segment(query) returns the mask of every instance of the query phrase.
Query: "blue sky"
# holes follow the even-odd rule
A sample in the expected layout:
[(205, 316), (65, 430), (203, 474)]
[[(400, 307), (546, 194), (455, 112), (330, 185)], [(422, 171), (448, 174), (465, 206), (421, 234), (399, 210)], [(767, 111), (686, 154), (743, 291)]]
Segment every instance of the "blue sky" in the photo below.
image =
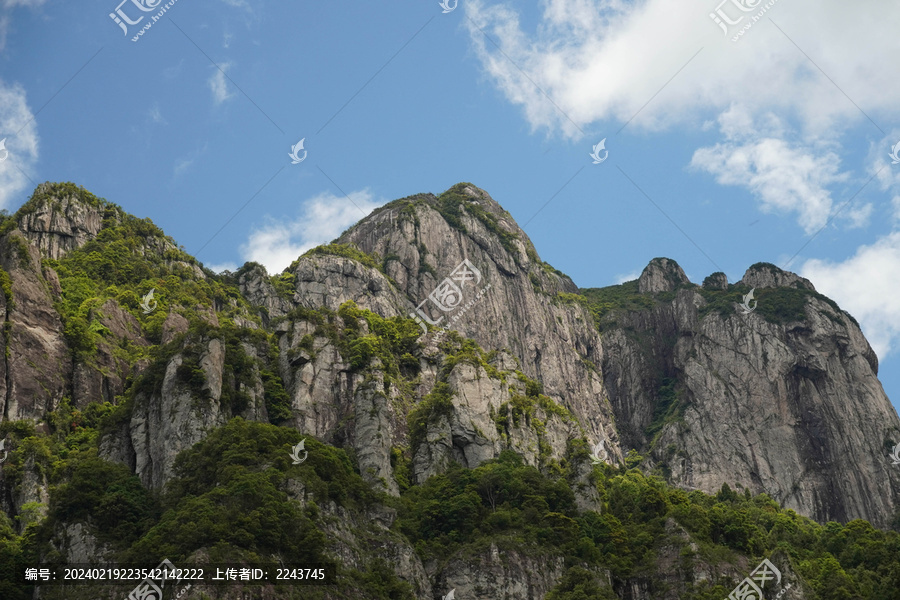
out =
[[(380, 203), (421, 192), (440, 192), (463, 180), (485, 188), (523, 226), (544, 259), (586, 288), (633, 279), (653, 256), (671, 256), (695, 282), (720, 269), (734, 283), (751, 263), (767, 261), (800, 273), (856, 317), (881, 358), (880, 376), (895, 405), (900, 399), (900, 170), (889, 154), (900, 139), (900, 82), (894, 62), (900, 41), (890, 24), (900, 22), (900, 4), (797, 0), (692, 0), (676, 7), (662, 0), (448, 1), (449, 13), (435, 0), (287, 2), (236, 0), (178, 0), (134, 42), (132, 38), (167, 4), (158, 0), (58, 0), (0, 0), (0, 133), (9, 154), (0, 164), (0, 206), (14, 211), (40, 181), (73, 181), (155, 223), (216, 271), (256, 259), (276, 273), (309, 247), (328, 241)], [(588, 153), (604, 138), (608, 158), (595, 165)], [(288, 153), (303, 138), (306, 160), (292, 165)], [(122, 29), (109, 15), (117, 10), (135, 24)], [(720, 30), (710, 13), (737, 23)]]

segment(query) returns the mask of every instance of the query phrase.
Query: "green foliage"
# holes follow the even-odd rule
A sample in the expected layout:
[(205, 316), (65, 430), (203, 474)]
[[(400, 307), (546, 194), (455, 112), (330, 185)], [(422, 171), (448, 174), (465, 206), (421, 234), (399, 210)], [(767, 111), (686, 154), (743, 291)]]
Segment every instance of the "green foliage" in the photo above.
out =
[(451, 226), (466, 233), (466, 229), (462, 221), (462, 216), (465, 211), (479, 221), (492, 234), (496, 237), (507, 252), (514, 257), (519, 256), (514, 243), (519, 238), (516, 234), (501, 227), (497, 217), (474, 202), (472, 197), (462, 191), (467, 186), (475, 187), (468, 183), (458, 183), (437, 197), (437, 210)]
[[(353, 370), (361, 370), (366, 368), (374, 358), (378, 358), (384, 371), (389, 378), (398, 379), (403, 371), (418, 371), (418, 361), (410, 361), (403, 358), (407, 355), (411, 355), (418, 347), (418, 341), (421, 331), (414, 320), (402, 317), (384, 318), (368, 310), (359, 309), (354, 301), (347, 301), (337, 310), (346, 328), (337, 337), (338, 346), (342, 355), (349, 363)], [(364, 321), (368, 334), (359, 324)]]
[[(807, 323), (806, 305), (810, 299), (815, 298), (827, 304), (835, 312), (831, 314), (826, 312), (827, 316), (837, 323), (842, 324), (845, 316), (855, 323), (852, 317), (843, 312), (834, 301), (811, 290), (788, 287), (756, 289), (749, 306), (756, 304), (755, 313), (761, 316), (770, 323), (782, 325), (793, 322)], [(700, 293), (708, 303), (699, 310), (701, 319), (712, 312), (724, 318), (735, 315), (737, 311), (736, 304), (742, 304), (744, 296), (750, 292), (750, 288), (743, 284), (730, 284), (726, 290), (701, 289)]]
[(12, 282), (8, 273), (0, 267), (0, 288), (2, 290), (7, 306), (7, 311), (15, 307), (12, 289)]
[(183, 559), (197, 549), (219, 543), (255, 556), (276, 555), (297, 563), (331, 563), (324, 555), (325, 535), (312, 523), (316, 510), (305, 510), (290, 498), (285, 490), (288, 479), (299, 479), (307, 491), (321, 502), (332, 500), (344, 506), (359, 509), (373, 501), (373, 494), (354, 471), (345, 453), (306, 436), (304, 444), (309, 458), (300, 466), (291, 465), (290, 448), (303, 438), (297, 431), (235, 418), (189, 450), (182, 452), (175, 461), (175, 477), (168, 486), (163, 501), (164, 512), (156, 525), (130, 549), (128, 554), (146, 560), (147, 556)]
[(100, 540), (122, 547), (132, 543), (155, 522), (159, 515), (154, 499), (125, 465), (105, 461), (98, 458), (92, 458), (80, 462), (73, 468), (69, 482), (57, 488), (49, 509), (51, 522), (89, 522)]
[(277, 424), (283, 421), (290, 419), (293, 415), (291, 408), (291, 400), (289, 395), (285, 389), (280, 376), (276, 373), (267, 369), (260, 369), (260, 376), (263, 382), (265, 402), (268, 416), (270, 423)]
[(614, 600), (618, 598), (608, 586), (601, 586), (596, 575), (581, 567), (576, 566), (569, 568), (554, 588), (546, 595), (545, 600)]
[(580, 289), (581, 294), (587, 301), (587, 305), (597, 323), (601, 323), (601, 319), (613, 311), (642, 311), (652, 308), (656, 301), (652, 294), (639, 294), (638, 289), (638, 281), (634, 280), (617, 285), (599, 288)]
[[(368, 255), (352, 245), (346, 244), (332, 243), (315, 247), (307, 252), (302, 256), (329, 255), (339, 256), (354, 260), (370, 268), (381, 270), (381, 261), (380, 257)], [(288, 270), (293, 270), (295, 262)], [(292, 288), (291, 293), (294, 293)]]
[(272, 276), (270, 280), (279, 296), (288, 300), (292, 299), (296, 289), (296, 274), (287, 271), (276, 276)]
[(445, 382), (438, 382), (431, 392), (422, 398), (421, 402), (409, 413), (407, 419), (409, 432), (410, 446), (413, 453), (424, 440), (428, 425), (443, 417), (449, 416), (453, 410), (451, 387)]
[(651, 423), (646, 429), (646, 434), (648, 438), (653, 439), (663, 428), (667, 424), (682, 418), (684, 413), (685, 403), (680, 399), (677, 387), (677, 378), (664, 377), (661, 382), (654, 411), (653, 419)]
[(386, 561), (379, 557), (367, 565), (368, 569), (364, 571), (352, 570), (348, 572), (349, 578), (356, 582), (359, 582), (361, 590), (364, 590), (365, 598), (375, 598), (381, 600), (414, 600), (416, 596), (410, 583), (399, 578), (396, 573)]

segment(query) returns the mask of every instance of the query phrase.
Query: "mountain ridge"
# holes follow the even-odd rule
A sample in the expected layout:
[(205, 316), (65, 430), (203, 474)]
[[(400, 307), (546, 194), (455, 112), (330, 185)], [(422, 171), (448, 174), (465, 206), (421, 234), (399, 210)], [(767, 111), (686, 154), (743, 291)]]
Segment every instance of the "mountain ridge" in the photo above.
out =
[[(213, 274), (151, 224), (71, 184), (41, 184), (29, 202), (0, 224), (3, 342), (7, 356), (0, 363), (4, 422), (31, 422), (59, 437), (59, 415), (72, 417), (71, 431), (93, 431), (74, 445), (128, 469), (152, 495), (187, 477), (177, 459), (238, 419), (300, 432), (351, 454), (354, 473), (377, 493), (398, 500), (462, 469), (564, 475), (573, 495), (566, 511), (604, 514), (615, 469), (637, 470), (677, 488), (702, 490), (733, 502), (729, 484), (749, 497), (763, 494), (818, 521), (866, 519), (883, 528), (894, 523), (900, 479), (885, 459), (884, 448), (900, 440), (900, 421), (877, 380), (878, 361), (853, 318), (799, 277), (762, 262), (753, 265), (736, 285), (713, 273), (698, 287), (672, 259), (653, 259), (637, 281), (604, 288), (583, 288), (543, 261), (523, 230), (484, 190), (463, 182), (439, 195), (417, 194), (376, 209), (330, 244), (309, 251), (278, 275), (249, 262), (233, 273)], [(51, 462), (9, 424), (3, 431), (14, 438), (16, 478), (3, 479), (2, 507), (8, 515), (53, 514)], [(431, 582), (485, 577), (466, 560), (445, 571), (419, 557), (408, 543), (394, 538), (389, 544), (408, 567), (418, 597), (430, 597)], [(93, 534), (76, 523), (57, 522), (64, 529), (48, 534), (58, 552), (71, 556), (103, 555)], [(546, 594), (564, 578), (562, 567), (526, 594)], [(343, 554), (357, 543), (355, 534), (330, 530)], [(284, 493), (307, 508), (311, 491), (285, 485)], [(756, 291), (754, 310), (744, 315), (737, 307), (750, 288)], [(153, 288), (159, 306), (147, 313), (140, 300)], [(641, 583), (630, 598), (646, 598), (652, 585)], [(331, 516), (348, 510), (332, 498)], [(398, 515), (377, 517), (390, 527)], [(518, 577), (506, 572), (500, 587)], [(683, 525), (665, 525), (673, 536)], [(481, 562), (493, 564), (493, 548)]]

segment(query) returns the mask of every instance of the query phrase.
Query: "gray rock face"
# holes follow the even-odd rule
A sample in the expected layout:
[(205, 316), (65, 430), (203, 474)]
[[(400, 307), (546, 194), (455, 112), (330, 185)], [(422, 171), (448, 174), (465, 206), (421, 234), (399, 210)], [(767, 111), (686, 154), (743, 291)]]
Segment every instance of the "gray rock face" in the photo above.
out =
[(11, 298), (3, 298), (4, 328), (2, 335), (5, 341), (6, 355), (2, 360), (3, 371), (0, 375), (3, 394), (1, 400), (3, 418), (12, 420), (25, 419), (41, 420), (46, 411), (54, 410), (65, 394), (72, 376), (72, 364), (63, 334), (63, 324), (53, 305), (53, 300), (43, 277), (38, 250), (27, 243), (21, 233), (15, 230), (4, 237), (0, 237), (0, 266), (10, 281)]
[(784, 271), (775, 266), (768, 263), (759, 263), (750, 267), (742, 278), (741, 283), (752, 288), (790, 287), (798, 289), (803, 289), (815, 291), (813, 284), (808, 280), (790, 272)]
[(241, 271), (238, 277), (238, 284), (244, 297), (253, 305), (265, 308), (268, 317), (276, 317), (283, 316), (293, 307), (291, 302), (279, 296), (269, 279), (268, 274), (263, 266), (256, 264)]
[[(35, 210), (23, 215), (18, 224), (25, 237), (38, 248), (43, 256), (53, 259), (58, 259), (96, 236), (101, 229), (103, 217), (102, 209), (82, 203), (73, 195), (43, 201)], [(37, 186), (36, 194), (46, 193), (50, 189), (47, 183)]]
[(458, 598), (544, 598), (565, 571), (564, 561), (561, 557), (533, 556), (514, 550), (500, 551), (496, 544), (491, 544), (490, 548), (474, 557), (462, 559), (451, 559), (441, 574), (442, 585), (436, 586), (438, 594), (444, 595), (454, 588)]
[(183, 360), (180, 354), (169, 360), (161, 386), (150, 394), (138, 393), (130, 423), (130, 441), (135, 454), (135, 471), (145, 486), (155, 489), (161, 488), (172, 476), (175, 458), (177, 454), (205, 438), (207, 432), (211, 429), (225, 424), (228, 418), (219, 405), (222, 388), (222, 370), (224, 366), (224, 352), (220, 340), (214, 339), (209, 341), (200, 363), (208, 384), (204, 387), (205, 397), (197, 398), (186, 385), (180, 382), (176, 373)]
[[(715, 492), (725, 482), (759, 493), (766, 492), (778, 502), (820, 521), (862, 518), (886, 527), (896, 506), (900, 478), (885, 456), (883, 442), (900, 431), (900, 420), (878, 382), (872, 350), (853, 321), (813, 295), (806, 297), (805, 321), (776, 323), (765, 320), (763, 308), (747, 315), (739, 311), (723, 316), (715, 312), (700, 316), (706, 301), (697, 290), (681, 289), (670, 303), (658, 303), (655, 309), (618, 316), (616, 326), (605, 333), (603, 371), (624, 441), (642, 452), (650, 452), (653, 463), (665, 463), (671, 468), (673, 484)], [(799, 277), (765, 268), (751, 270), (742, 281), (747, 285), (781, 282), (796, 289), (809, 289)], [(655, 439), (646, 433), (660, 404), (672, 417), (658, 424)]]
[(674, 291), (678, 285), (690, 283), (686, 275), (681, 268), (675, 261), (665, 258), (654, 258), (643, 271), (638, 281), (638, 285), (640, 293), (654, 293)]
[(703, 286), (705, 289), (718, 290), (726, 290), (728, 287), (728, 280), (726, 274), (721, 272), (716, 272), (707, 277), (703, 282)]
[[(363, 278), (341, 279), (340, 298), (358, 298), (386, 316), (415, 314), (417, 305), (433, 320), (443, 319), (440, 326), (459, 316), (451, 327), (488, 350), (507, 350), (520, 361), (523, 373), (543, 383), (544, 393), (572, 412), (590, 440), (607, 440), (620, 455), (612, 412), (601, 377), (594, 365), (602, 363), (602, 344), (589, 314), (579, 303), (562, 303), (558, 294), (578, 291), (572, 281), (542, 262), (524, 232), (487, 193), (471, 185), (453, 187), (456, 196), (443, 200), (427, 194), (393, 202), (379, 209), (340, 237), (337, 242), (355, 245), (368, 254), (382, 256), (387, 274), (407, 296), (401, 300), (391, 296), (386, 306), (367, 296), (384, 297)], [(461, 302), (456, 309), (444, 312), (434, 300), (436, 289), (451, 290), (454, 284), (460, 289)], [(458, 270), (464, 259), (479, 272), (465, 279)], [(456, 228), (441, 214), (441, 210), (458, 213)], [(477, 290), (491, 286), (479, 297)]]

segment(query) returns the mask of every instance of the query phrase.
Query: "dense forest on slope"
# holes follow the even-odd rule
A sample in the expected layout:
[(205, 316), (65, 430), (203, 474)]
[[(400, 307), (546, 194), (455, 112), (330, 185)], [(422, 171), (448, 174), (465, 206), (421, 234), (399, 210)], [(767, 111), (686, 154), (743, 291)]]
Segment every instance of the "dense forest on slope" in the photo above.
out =
[[(309, 459), (300, 466), (290, 465), (289, 449), (304, 436), (292, 429), (235, 419), (178, 458), (178, 476), (159, 497), (150, 492), (124, 466), (97, 459), (96, 439), (111, 406), (93, 405), (83, 412), (67, 406), (49, 417), (50, 433), (36, 436), (32, 423), (4, 422), (0, 430), (18, 445), (4, 468), (12, 478), (27, 456), (49, 470), (53, 488), (47, 518), (40, 518), (35, 506), (19, 517), (22, 534), (5, 514), (0, 517), (0, 595), (11, 600), (31, 598), (31, 590), (14, 584), (13, 572), (55, 558), (48, 539), (60, 523), (84, 522), (110, 550), (109, 562), (140, 563), (169, 559), (180, 565), (200, 551), (209, 561), (253, 563), (274, 555), (297, 562), (328, 563), (328, 541), (319, 504), (334, 503), (351, 512), (381, 503), (398, 511), (395, 532), (408, 538), (425, 560), (447, 561), (486, 546), (565, 561), (565, 576), (548, 599), (618, 598), (597, 575), (597, 568), (610, 571), (614, 583), (653, 576), (662, 549), (680, 557), (674, 568), (690, 585), (689, 600), (721, 600), (738, 580), (691, 581), (699, 565), (750, 565), (773, 553), (784, 553), (801, 579), (809, 597), (824, 600), (893, 599), (900, 588), (900, 533), (876, 530), (864, 521), (820, 525), (780, 507), (765, 495), (738, 494), (726, 485), (714, 496), (667, 487), (659, 478), (646, 476), (637, 468), (642, 457), (632, 454), (625, 465), (596, 467), (593, 479), (603, 495), (603, 512), (577, 511), (565, 464), (545, 475), (510, 452), (473, 470), (457, 467), (418, 486), (407, 487), (399, 500), (372, 491), (357, 475), (351, 455), (306, 437)], [(341, 593), (379, 599), (412, 599), (410, 587), (374, 557), (362, 572), (337, 566)], [(310, 490), (313, 499), (300, 508), (285, 489), (291, 480)], [(307, 588), (293, 598), (327, 598), (323, 589)], [(570, 460), (586, 460), (589, 449), (573, 446)], [(80, 598), (78, 590), (69, 590), (64, 597)]]

